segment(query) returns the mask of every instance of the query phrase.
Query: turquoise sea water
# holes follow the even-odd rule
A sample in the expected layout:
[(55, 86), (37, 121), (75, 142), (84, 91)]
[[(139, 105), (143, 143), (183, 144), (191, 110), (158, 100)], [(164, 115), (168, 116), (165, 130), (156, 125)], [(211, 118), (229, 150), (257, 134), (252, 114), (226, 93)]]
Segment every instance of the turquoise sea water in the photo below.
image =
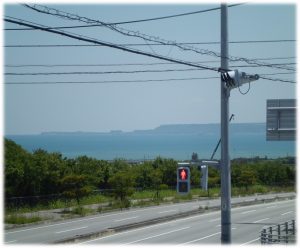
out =
[[(134, 134), (130, 133), (110, 134), (77, 134), (72, 134), (31, 135), (8, 135), (4, 137), (11, 139), (30, 152), (40, 148), (47, 150), (49, 152), (59, 152), (67, 157), (72, 158), (83, 155), (99, 159), (110, 160), (117, 158), (132, 159), (152, 159), (158, 156), (180, 160), (190, 159), (193, 152), (198, 153), (198, 157), (204, 159), (210, 157), (219, 139), (218, 134), (211, 133), (209, 134), (198, 133), (184, 134)], [(253, 157), (257, 156), (264, 157), (273, 158), (296, 155), (295, 146), (295, 142), (291, 141), (266, 141), (264, 133), (243, 132), (235, 133), (233, 132), (230, 137), (230, 154), (231, 158), (244, 157)], [(216, 159), (220, 158), (220, 148), (215, 157)]]

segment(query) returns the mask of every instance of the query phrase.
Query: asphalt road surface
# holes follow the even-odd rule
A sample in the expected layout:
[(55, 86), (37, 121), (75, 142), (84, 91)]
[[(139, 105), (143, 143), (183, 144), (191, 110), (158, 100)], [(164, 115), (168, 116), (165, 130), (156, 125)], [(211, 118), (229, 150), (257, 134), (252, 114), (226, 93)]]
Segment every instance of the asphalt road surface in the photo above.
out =
[[(192, 210), (207, 206), (220, 206), (220, 199), (213, 200), (194, 201), (185, 203), (171, 204), (159, 206), (133, 209), (117, 212), (96, 215), (64, 221), (5, 230), (4, 235), (4, 244), (47, 244), (51, 243), (78, 235), (82, 235), (123, 225), (152, 219)], [(204, 243), (220, 243), (220, 211), (213, 212), (196, 215), (190, 217), (162, 223), (131, 230), (125, 231), (108, 236), (89, 241), (86, 243), (96, 244), (100, 243), (113, 244), (145, 244), (167, 244), (172, 243), (179, 244), (191, 242), (191, 244)], [(282, 222), (295, 218), (295, 200), (288, 200), (236, 208), (232, 208), (232, 239), (234, 243), (258, 242), (258, 233), (264, 225)], [(295, 193), (290, 193), (286, 194), (266, 195), (232, 198), (232, 203), (262, 199), (274, 198), (276, 195), (281, 196), (286, 196), (295, 195)]]
[[(197, 215), (186, 218), (145, 227), (133, 230), (127, 231), (88, 241), (81, 243), (90, 244), (118, 244), (122, 245), (137, 244), (176, 244), (180, 245), (191, 244), (220, 244), (221, 231), (220, 222), (220, 211)], [(295, 218), (295, 199), (286, 201), (257, 205), (233, 208), (232, 211), (232, 244), (260, 244), (259, 234), (263, 226), (284, 222)]]

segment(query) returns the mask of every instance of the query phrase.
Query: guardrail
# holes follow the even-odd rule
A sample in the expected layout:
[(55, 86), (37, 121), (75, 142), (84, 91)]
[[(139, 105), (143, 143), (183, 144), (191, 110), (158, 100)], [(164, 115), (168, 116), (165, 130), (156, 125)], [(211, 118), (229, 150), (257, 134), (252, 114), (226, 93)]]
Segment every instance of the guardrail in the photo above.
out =
[(296, 239), (295, 233), (296, 231), (295, 224), (295, 220), (291, 220), (284, 223), (279, 224), (266, 227), (263, 228), (260, 235), (261, 244), (270, 244), (289, 243), (295, 243)]

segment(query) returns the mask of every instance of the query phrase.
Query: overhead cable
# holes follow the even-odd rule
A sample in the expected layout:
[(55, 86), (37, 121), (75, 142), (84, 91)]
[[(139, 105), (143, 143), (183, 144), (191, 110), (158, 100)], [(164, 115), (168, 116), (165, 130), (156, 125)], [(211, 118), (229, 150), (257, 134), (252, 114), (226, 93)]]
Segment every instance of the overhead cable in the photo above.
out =
[(103, 72), (95, 71), (84, 71), (64, 72), (35, 72), (15, 73), (8, 73), (10, 72), (4, 73), (4, 75), (11, 76), (27, 76), (42, 75), (46, 76), (51, 75), (71, 75), (89, 74), (118, 74), (137, 73), (149, 73), (172, 72), (193, 71), (206, 70), (204, 69), (167, 69), (163, 70), (144, 70), (124, 71), (101, 71)]
[[(181, 81), (206, 80), (211, 79), (220, 79), (220, 77), (213, 76), (211, 77), (182, 78), (176, 78), (156, 79), (152, 79), (130, 80), (122, 80), (102, 81), (48, 81), (40, 82), (42, 81), (28, 82), (5, 82), (6, 85), (42, 85), (63, 84), (100, 84), (121, 83), (139, 83), (160, 82)], [(264, 75), (271, 75), (269, 74), (260, 74), (260, 78), (265, 78), (263, 79), (274, 81), (291, 83), (295, 83), (296, 82), (290, 80), (276, 79), (272, 78), (264, 77)], [(281, 73), (273, 73), (272, 75), (283, 74)]]
[(36, 24), (29, 23), (23, 20), (22, 20), (15, 18), (14, 19), (10, 18), (5, 18), (3, 19), (7, 22), (14, 23), (20, 25), (38, 29), (47, 32), (54, 33), (59, 35), (68, 37), (74, 39), (83, 41), (96, 44), (100, 44), (109, 47), (128, 52), (132, 53), (146, 56), (163, 60), (176, 63), (194, 67), (199, 68), (215, 71), (219, 71), (217, 70), (219, 69), (195, 64), (185, 61), (171, 58), (150, 53), (135, 49), (128, 48), (111, 43), (102, 41), (92, 38), (68, 32), (55, 30), (47, 29), (47, 27)]
[[(86, 17), (80, 16), (76, 14), (66, 12), (53, 8), (41, 5), (32, 5), (24, 4), (25, 7), (29, 8), (38, 12), (58, 17), (60, 18), (74, 21), (74, 20), (90, 24), (94, 23), (100, 24), (105, 27), (111, 30), (126, 36), (135, 37), (140, 38), (146, 41), (150, 41), (162, 44), (166, 44), (174, 46), (184, 51), (192, 51), (202, 55), (207, 55), (221, 58), (221, 54), (217, 52), (205, 49), (196, 48), (190, 45), (181, 45), (174, 41), (169, 41), (162, 38), (144, 34), (138, 31), (134, 31), (118, 27), (117, 25), (112, 25), (102, 21), (96, 20)], [(255, 60), (250, 60), (246, 58), (234, 56), (230, 56), (227, 58), (231, 61), (243, 61), (249, 64), (255, 64), (268, 67), (275, 67), (265, 63)], [(275, 66), (276, 68), (295, 71), (295, 69), (286, 66), (284, 67)]]
[(219, 77), (214, 76), (212, 77), (192, 78), (173, 78), (163, 79), (143, 80), (145, 79), (139, 80), (124, 80), (104, 81), (65, 81), (39, 82), (5, 82), (6, 85), (38, 85), (57, 84), (100, 84), (119, 83), (140, 83), (155, 82), (159, 82), (178, 81), (199, 80), (215, 79), (219, 79)]
[[(4, 75), (9, 76), (37, 76), (41, 75), (45, 76), (60, 75), (84, 75), (89, 74), (87, 75), (107, 74), (122, 74), (149, 73), (153, 73), (174, 72), (196, 71), (204, 70), (206, 69), (202, 69), (196, 68), (198, 69), (192, 68), (194, 69), (170, 69), (150, 70), (143, 70), (123, 71), (82, 71), (62, 72), (12, 72), (5, 72)], [(236, 68), (243, 67), (258, 67), (255, 65), (256, 66), (250, 65), (246, 65), (238, 66), (238, 65), (234, 67)], [(284, 73), (287, 74), (291, 74), (289, 73)]]
[(269, 77), (261, 76), (259, 77), (266, 80), (274, 81), (283, 82), (296, 84), (296, 82), (295, 81), (282, 79), (274, 78), (270, 77), (272, 78)]
[[(143, 19), (127, 21), (118, 22), (108, 23), (106, 24), (113, 25), (117, 25), (128, 24), (144, 22), (153, 21), (159, 20), (166, 19), (191, 15), (209, 12), (213, 11), (218, 10), (221, 8), (219, 7), (215, 7), (217, 8), (212, 8), (208, 9), (195, 11), (172, 15)], [(80, 28), (93, 27), (98, 26), (102, 26), (102, 24), (93, 24), (91, 25), (83, 25), (71, 26), (51, 27), (51, 29), (61, 29)], [(21, 29), (3, 29), (6, 30), (35, 30), (31, 28), (23, 28)], [(240, 3), (238, 4), (234, 4), (228, 5), (228, 8), (238, 6), (243, 4), (245, 3)], [(29, 7), (32, 7), (28, 5), (27, 7), (31, 8)]]
[[(105, 64), (7, 64), (3, 66), (8, 67), (104, 67), (123, 66), (146, 66), (167, 65), (174, 65), (174, 63), (166, 62), (157, 62), (155, 63), (125, 63)], [(259, 60), (275, 60), (290, 59), (294, 59), (297, 57), (268, 57), (266, 58), (256, 58)], [(191, 62), (196, 64), (199, 63), (220, 63), (220, 61), (218, 60), (209, 60), (205, 61), (197, 61)]]
[[(11, 48), (38, 48), (69, 47), (93, 47), (102, 46), (100, 45), (94, 45), (64, 44), (29, 44), (27, 45), (5, 45), (2, 47)], [(232, 44), (240, 44), (259, 43), (273, 43), (292, 42), (296, 42), (296, 40), (286, 40), (280, 39), (282, 40), (267, 40), (237, 41), (232, 41), (227, 43)], [(183, 45), (217, 45), (221, 43), (219, 42), (179, 42), (176, 44)], [(137, 43), (135, 43), (130, 44), (118, 44), (116, 45), (129, 46), (149, 46), (147, 45), (154, 46), (171, 46), (170, 44), (150, 43), (152, 44)]]

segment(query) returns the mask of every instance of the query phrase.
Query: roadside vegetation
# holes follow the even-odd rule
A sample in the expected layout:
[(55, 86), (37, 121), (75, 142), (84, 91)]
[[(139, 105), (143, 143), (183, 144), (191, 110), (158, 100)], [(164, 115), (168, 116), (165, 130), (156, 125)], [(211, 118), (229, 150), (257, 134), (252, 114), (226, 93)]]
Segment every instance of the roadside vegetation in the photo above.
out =
[[(220, 197), (220, 172), (213, 168), (209, 168), (208, 192), (199, 189), (201, 172), (197, 167), (191, 167), (191, 181), (192, 189), (190, 194), (186, 196), (180, 196), (176, 194), (176, 177), (177, 161), (159, 157), (152, 161), (146, 161), (140, 164), (129, 164), (124, 160), (119, 159), (112, 162), (82, 156), (72, 159), (65, 158), (59, 153), (50, 153), (41, 149), (29, 153), (13, 141), (5, 139), (4, 177), (5, 209), (5, 223), (15, 223), (26, 222), (23, 217), (19, 216), (18, 213), (31, 212), (47, 209), (65, 209), (66, 215), (84, 215), (96, 212), (127, 208), (131, 206), (145, 206), (167, 202), (177, 202), (202, 197)], [(271, 160), (266, 158), (236, 159), (232, 161), (232, 196), (274, 192), (295, 191), (295, 158), (290, 157)], [(41, 220), (37, 218), (28, 218), (27, 223)], [(85, 206), (95, 204), (94, 208), (89, 208)]]

